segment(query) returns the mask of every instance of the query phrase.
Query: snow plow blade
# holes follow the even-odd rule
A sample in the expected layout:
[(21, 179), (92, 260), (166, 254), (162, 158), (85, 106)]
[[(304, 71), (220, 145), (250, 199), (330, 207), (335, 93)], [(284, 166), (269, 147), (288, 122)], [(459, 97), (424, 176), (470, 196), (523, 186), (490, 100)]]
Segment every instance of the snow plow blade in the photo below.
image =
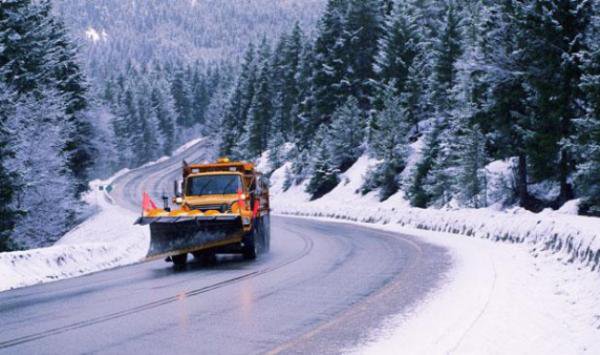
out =
[(242, 240), (244, 232), (242, 224), (241, 217), (237, 215), (219, 215), (217, 216), (192, 216), (170, 217), (142, 217), (138, 219), (137, 224), (150, 226), (151, 239), (147, 259), (153, 259), (175, 255), (207, 249)]

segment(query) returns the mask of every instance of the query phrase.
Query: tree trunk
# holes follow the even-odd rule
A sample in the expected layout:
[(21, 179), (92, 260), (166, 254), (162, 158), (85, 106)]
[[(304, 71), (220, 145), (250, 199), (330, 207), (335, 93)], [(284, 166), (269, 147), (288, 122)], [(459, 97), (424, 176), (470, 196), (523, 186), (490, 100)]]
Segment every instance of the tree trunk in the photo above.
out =
[(570, 170), (570, 158), (568, 152), (564, 151), (561, 152), (561, 156), (559, 164), (559, 171), (560, 193), (557, 202), (556, 208), (560, 208), (564, 203), (574, 198), (574, 194), (573, 189), (571, 185), (568, 181), (568, 177)]
[(518, 163), (516, 184), (517, 192), (519, 200), (520, 206), (527, 209), (530, 205), (530, 197), (528, 192), (527, 181), (527, 162), (525, 153), (520, 153), (518, 157)]

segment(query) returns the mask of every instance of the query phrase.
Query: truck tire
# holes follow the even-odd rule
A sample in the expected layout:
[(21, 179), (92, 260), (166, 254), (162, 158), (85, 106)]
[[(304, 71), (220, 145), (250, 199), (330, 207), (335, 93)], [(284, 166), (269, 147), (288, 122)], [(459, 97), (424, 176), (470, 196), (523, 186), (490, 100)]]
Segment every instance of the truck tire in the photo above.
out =
[(171, 256), (171, 259), (175, 268), (181, 268), (185, 266), (187, 262), (187, 253), (185, 253), (183, 254), (175, 255)]
[(270, 251), (271, 234), (270, 223), (270, 217), (271, 216), (267, 215), (263, 217), (263, 231), (265, 244), (264, 245), (264, 252), (266, 253)]
[(214, 251), (201, 251), (199, 252), (194, 252), (193, 255), (194, 257), (200, 264), (205, 265), (212, 265), (216, 263), (217, 262), (216, 255)]
[(243, 239), (243, 245), (242, 252), (244, 259), (249, 260), (253, 260), (257, 258), (258, 252), (258, 245), (256, 241), (258, 233), (256, 225), (255, 225), (251, 232), (245, 235)]

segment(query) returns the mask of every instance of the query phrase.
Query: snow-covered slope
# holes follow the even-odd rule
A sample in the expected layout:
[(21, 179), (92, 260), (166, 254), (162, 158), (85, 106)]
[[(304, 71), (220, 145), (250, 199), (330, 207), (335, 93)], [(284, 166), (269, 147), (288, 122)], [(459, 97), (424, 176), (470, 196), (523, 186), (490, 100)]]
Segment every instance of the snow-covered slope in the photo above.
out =
[(380, 327), (371, 331), (370, 339), (353, 349), (347, 349), (348, 353), (370, 354), (599, 354), (600, 348), (600, 279), (596, 273), (563, 266), (547, 255), (533, 258), (521, 244), (495, 243), (482, 239), (456, 237), (447, 233), (433, 232), (395, 225), (379, 226), (378, 228), (409, 235), (448, 248), (453, 255), (454, 265), (441, 288), (428, 296), (424, 301), (403, 313), (391, 317)]
[(277, 213), (306, 216), (327, 217), (356, 221), (389, 224), (397, 224), (427, 230), (436, 231), (513, 243), (523, 243), (534, 254), (547, 251), (556, 254), (559, 260), (566, 263), (574, 263), (600, 272), (600, 219), (573, 215), (569, 211), (568, 205), (564, 210), (556, 211), (547, 210), (537, 214), (518, 208), (514, 208), (507, 211), (499, 211), (493, 208), (485, 209), (422, 209), (410, 207), (401, 191), (383, 203), (378, 202), (374, 192), (363, 196), (355, 192), (361, 185), (368, 166), (374, 162), (363, 156), (348, 171), (341, 175), (341, 184), (330, 193), (315, 201), (310, 201), (302, 186), (294, 186), (287, 191), (283, 191), (284, 168), (279, 169), (272, 174), (273, 196), (272, 206)]
[[(453, 254), (454, 264), (442, 287), (432, 293), (421, 303), (389, 319), (380, 328), (371, 330), (370, 338), (364, 344), (344, 352), (360, 354), (483, 354), (494, 353), (541, 354), (554, 353), (567, 354), (600, 353), (600, 278), (598, 274), (600, 254), (600, 219), (582, 217), (571, 214), (572, 210), (568, 205), (560, 211), (535, 214), (519, 209), (502, 212), (493, 208), (481, 209), (430, 210), (411, 208), (400, 192), (381, 204), (374, 192), (363, 196), (356, 193), (372, 160), (363, 157), (341, 177), (341, 184), (318, 201), (310, 201), (301, 184), (283, 192), (285, 166), (272, 174), (273, 207), (276, 213), (349, 221), (415, 237), (447, 248)], [(501, 166), (494, 166), (494, 172), (500, 175), (505, 169)]]
[(114, 204), (109, 195), (98, 187), (108, 185), (125, 170), (106, 181), (96, 180), (90, 184), (91, 190), (85, 197), (87, 202), (98, 207), (101, 211), (65, 235), (54, 245), (50, 247), (13, 252), (0, 253), (0, 291), (25, 286), (83, 275), (98, 271), (139, 262), (144, 259), (148, 249), (149, 241), (148, 228), (132, 225), (137, 216), (132, 212)]

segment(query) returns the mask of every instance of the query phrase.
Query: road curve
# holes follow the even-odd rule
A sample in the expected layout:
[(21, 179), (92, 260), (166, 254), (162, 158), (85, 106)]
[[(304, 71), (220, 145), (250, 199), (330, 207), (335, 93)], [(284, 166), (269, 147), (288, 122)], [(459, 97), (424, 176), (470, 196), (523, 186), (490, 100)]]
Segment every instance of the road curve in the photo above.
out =
[[(163, 261), (148, 262), (67, 280), (0, 293), (0, 353), (166, 353), (248, 354), (257, 353), (336, 353), (363, 340), (370, 329), (379, 325), (387, 316), (401, 312), (422, 298), (437, 285), (451, 265), (450, 257), (444, 249), (421, 242), (411, 237), (347, 224), (328, 223), (302, 219), (273, 217), (271, 252), (250, 263), (234, 256), (221, 256), (216, 264), (208, 266), (192, 262), (184, 271), (176, 271)], [(119, 205), (138, 210), (141, 191), (148, 191), (156, 198), (164, 189), (169, 192), (174, 177), (178, 176), (182, 157), (190, 161), (202, 160), (206, 153), (206, 144), (201, 142), (173, 159), (133, 171), (115, 180), (112, 195)]]

